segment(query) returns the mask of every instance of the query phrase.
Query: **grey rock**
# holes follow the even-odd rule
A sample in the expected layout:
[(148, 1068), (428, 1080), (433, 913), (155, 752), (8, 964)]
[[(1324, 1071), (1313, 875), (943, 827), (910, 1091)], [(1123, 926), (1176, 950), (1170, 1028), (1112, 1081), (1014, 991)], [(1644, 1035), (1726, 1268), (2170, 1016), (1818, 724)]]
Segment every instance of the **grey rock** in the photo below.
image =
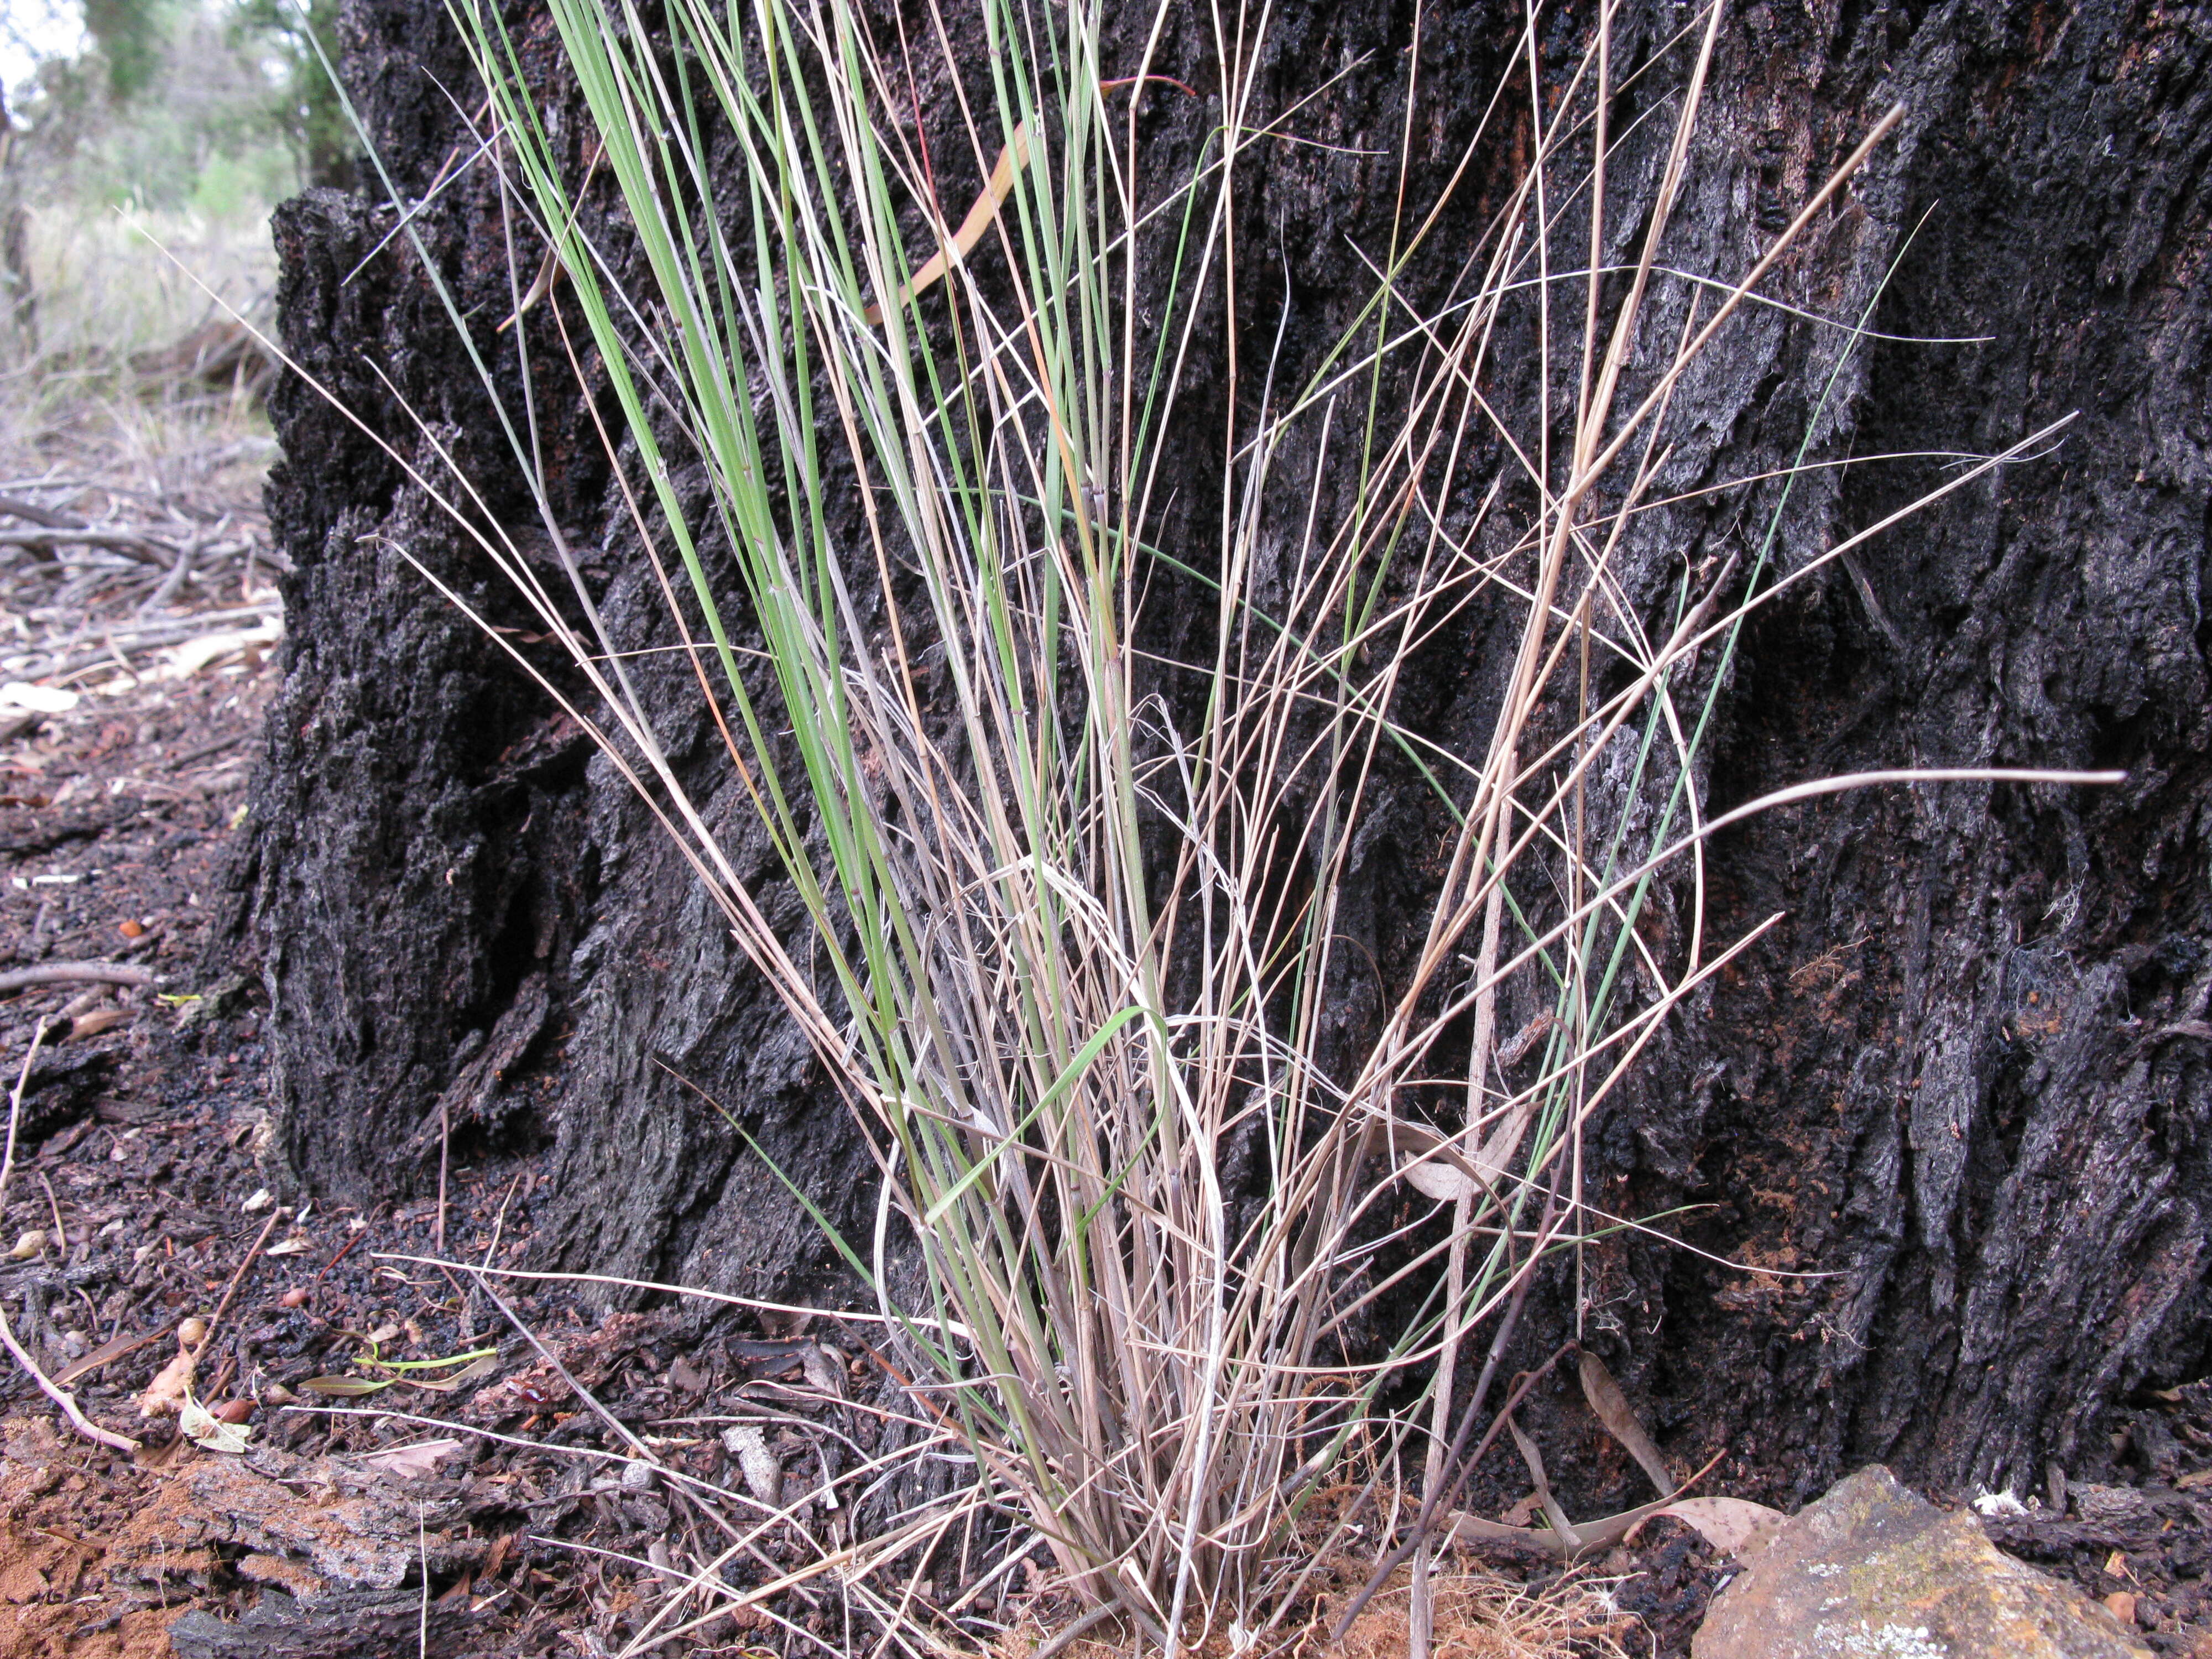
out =
[(1716, 1600), (1692, 1644), (1692, 1659), (2148, 1659), (2148, 1651), (2113, 1616), (2078, 1592), (1996, 1551), (1971, 1515), (1944, 1511), (1902, 1487), (1886, 1468), (1875, 1464), (1847, 1478), (1777, 1531)]

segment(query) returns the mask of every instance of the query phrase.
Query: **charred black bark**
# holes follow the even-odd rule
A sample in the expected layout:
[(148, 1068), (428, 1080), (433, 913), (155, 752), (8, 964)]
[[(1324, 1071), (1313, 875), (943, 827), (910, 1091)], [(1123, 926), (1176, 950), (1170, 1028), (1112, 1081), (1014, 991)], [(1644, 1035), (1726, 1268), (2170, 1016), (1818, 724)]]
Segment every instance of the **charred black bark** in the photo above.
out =
[[(2204, 1370), (2212, 1147), (2205, 562), (2212, 453), (2207, 394), (2212, 10), (2121, 3), (1762, 3), (1728, 21), (1675, 254), (1681, 264), (1740, 271), (1893, 100), (1907, 123), (1769, 286), (1793, 305), (1953, 344), (1872, 343), (1815, 426), (1820, 458), (1998, 448), (2078, 410), (2056, 452), (1966, 489), (1780, 600), (1756, 625), (1724, 690), (1711, 793), (1715, 809), (1821, 774), (1929, 764), (2125, 768), (2124, 789), (1891, 788), (1798, 807), (1741, 829), (1712, 850), (1707, 884), (1720, 931), (1785, 916), (1666, 1039), (1595, 1136), (1592, 1198), (1620, 1215), (1695, 1206), (1676, 1230), (1701, 1249), (1771, 1271), (1753, 1277), (1653, 1241), (1591, 1250), (1585, 1328), (1685, 1458), (1729, 1450), (1731, 1490), (1800, 1492), (1871, 1456), (1934, 1485), (2039, 1478), (2046, 1457), (2093, 1468), (2111, 1449), (2090, 1428), (2127, 1390)], [(271, 996), (280, 1152), (301, 1182), (358, 1197), (434, 1180), (441, 1121), (466, 1153), (538, 1152), (550, 1259), (617, 1272), (787, 1291), (829, 1271), (826, 1251), (733, 1123), (850, 1222), (872, 1201), (844, 1110), (641, 808), (499, 650), (428, 590), (410, 556), (505, 626), (525, 619), (404, 470), (295, 380), (274, 401), (288, 455), (270, 496), (293, 563), (288, 677), (256, 798), (249, 893)], [(344, 283), (394, 216), (320, 192), (280, 216), (286, 343), (404, 457), (428, 453), (401, 399), (487, 479), (485, 510), (514, 528), (538, 520), (407, 239)], [(1406, 76), (1341, 81), (1241, 196), (1246, 321), (1288, 310), (1286, 362), (1312, 362), (1351, 319), (1395, 208)], [(1677, 395), (1690, 420), (1662, 483), (1670, 495), (1790, 463), (1836, 341), (1765, 310), (1750, 313)], [(356, 0), (346, 15), (350, 71), (403, 193), (421, 196), (464, 135), (442, 91), (465, 84), (436, 5)], [(1449, 173), (1515, 46), (1517, 8), (1424, 7), (1413, 164)], [(617, 619), (649, 625), (589, 423), (574, 392), (543, 413), (559, 520)], [(1442, 823), (1410, 780), (1396, 780), (1343, 914), (1378, 963), (1402, 957)], [(1282, 7), (1262, 82), (1281, 108), (1346, 62), (1404, 62), (1413, 8)], [(480, 342), (510, 307), (497, 193), (479, 164), (416, 222)], [(1795, 486), (1778, 557), (1784, 574), (1943, 476), (1930, 464), (1829, 468)], [(1771, 484), (1655, 514), (1629, 562), (1632, 598), (1745, 548), (1775, 504)], [(1439, 739), (1479, 738), (1503, 668), (1501, 622), (1478, 617), (1409, 693)], [(1469, 246), (1517, 164), (1510, 131), (1483, 149), (1438, 238)], [(684, 762), (765, 882), (769, 866), (700, 729)], [(1217, 458), (1193, 453), (1160, 492), (1200, 527), (1218, 489)], [(1158, 142), (1194, 145), (1213, 115), (1169, 108)], [(1662, 5), (1623, 22), (1651, 43), (1689, 19)], [(1355, 1036), (1375, 990), (1347, 979), (1340, 1018)], [(1229, 397), (1223, 363), (1200, 360), (1192, 400)], [(1564, 1286), (1530, 1344), (1571, 1328)], [(550, 51), (544, 21), (514, 11), (526, 52)], [(1630, 147), (1618, 188), (1654, 162)]]

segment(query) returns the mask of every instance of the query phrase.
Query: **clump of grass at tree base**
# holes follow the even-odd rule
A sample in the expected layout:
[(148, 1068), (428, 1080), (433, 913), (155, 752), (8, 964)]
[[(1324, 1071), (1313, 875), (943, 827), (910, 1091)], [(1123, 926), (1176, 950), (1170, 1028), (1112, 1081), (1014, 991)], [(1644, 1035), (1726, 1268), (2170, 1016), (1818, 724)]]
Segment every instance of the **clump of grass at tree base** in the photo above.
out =
[[(1104, 63), (1097, 8), (988, 0), (887, 52), (853, 0), (671, 1), (660, 42), (627, 4), (551, 0), (564, 59), (595, 124), (589, 154), (555, 136), (495, 13), (456, 0), (489, 100), (481, 137), (511, 195), (514, 311), (549, 241), (566, 273), (538, 328), (458, 325), (490, 386), (492, 352), (514, 351), (526, 387), (597, 354), (622, 422), (602, 434), (695, 682), (807, 916), (800, 936), (779, 933), (669, 757), (639, 680), (538, 492), (568, 589), (550, 586), (475, 507), (468, 478), (417, 477), (562, 638), (596, 707), (556, 690), (660, 817), (748, 956), (830, 1066), (875, 1149), (882, 1191), (874, 1241), (842, 1240), (988, 1475), (1017, 1495), (1070, 1586), (1123, 1611), (1169, 1650), (1215, 1632), (1268, 1640), (1312, 1559), (1291, 1545), (1302, 1505), (1350, 1449), (1425, 1436), (1432, 1499), (1468, 1334), (1492, 1334), (1479, 1398), (1536, 1263), (1605, 1226), (1580, 1186), (1582, 1131), (1658, 1030), (1744, 944), (1705, 945), (1701, 848), (1714, 830), (1774, 803), (1870, 782), (2051, 777), (1978, 769), (1821, 781), (1713, 818), (1698, 796), (1699, 752), (1745, 617), (1905, 515), (1893, 514), (1784, 575), (1771, 559), (1779, 507), (1753, 566), (1639, 610), (1622, 588), (1622, 550), (1662, 477), (1672, 393), (1872, 149), (1878, 131), (1744, 273), (1692, 276), (1664, 264), (1720, 18), (1709, 9), (1630, 72), (1677, 79), (1644, 200), (1611, 195), (1613, 13), (1603, 9), (1559, 95), (1516, 109), (1516, 90), (1549, 83), (1533, 14), (1470, 157), (1516, 117), (1530, 123), (1532, 161), (1472, 256), (1432, 244), (1437, 214), (1396, 223), (1368, 308), (1303, 386), (1280, 386), (1262, 334), (1236, 343), (1220, 428), (1201, 432), (1182, 405), (1199, 320), (1238, 273), (1233, 190), (1273, 136), (1256, 100), (1257, 24), (1216, 40), (1215, 132), (1188, 177), (1152, 176), (1135, 107), (1153, 63)], [(1458, 825), (1421, 947), (1352, 1066), (1327, 1068), (1342, 885), (1383, 763), (1426, 778)], [(1520, 607), (1520, 641), (1483, 752), (1454, 752), (1401, 723), (1401, 682), (1474, 604)], [(1003, 197), (935, 296), (916, 277), (966, 204), (939, 202), (904, 120), (911, 51), (948, 62), (976, 169)], [(1214, 538), (1201, 554), (1156, 547), (1164, 450), (1202, 442), (1227, 480)], [(1514, 1088), (1495, 1068), (1498, 989), (1516, 973), (1538, 976), (1553, 1010), (1535, 1081)], [(1145, 595), (1169, 562), (1213, 597), (1209, 660), (1164, 661)], [(611, 173), (651, 284), (626, 291), (574, 199), (586, 173)], [(1482, 392), (1504, 338), (1527, 342), (1539, 412), (1516, 430)], [(1665, 961), (1635, 926), (1662, 873), (1683, 882), (1692, 921)], [(1411, 1301), (1419, 1310), (1378, 1355), (1343, 1352), (1349, 1322)], [(1417, 313), (1397, 297), (1409, 271), (1445, 259), (1461, 272), (1446, 304)], [(899, 1305), (885, 1262), (896, 1221), (922, 1261), (926, 1305)], [(1427, 1373), (1424, 1410), (1383, 1419), (1375, 1402), (1385, 1378)], [(1608, 212), (1644, 223), (1626, 269), (1598, 268)], [(535, 398), (501, 416), (526, 475), (541, 449)], [(2046, 443), (2049, 431), (1956, 471), (1916, 507)], [(1864, 326), (1828, 323), (1824, 405)], [(1448, 1211), (1449, 1227), (1390, 1224), (1408, 1189)], [(1688, 291), (1682, 326), (1654, 348), (1654, 295)], [(688, 513), (674, 475), (703, 461), (712, 507)], [(1574, 710), (1556, 743), (1529, 737), (1544, 699)], [(1232, 1146), (1262, 1166), (1248, 1190), (1224, 1186)], [(836, 502), (866, 525), (864, 547), (835, 545)], [(740, 590), (717, 591), (705, 549), (733, 557)], [(1433, 1123), (1414, 1115), (1443, 1085), (1464, 1104)]]

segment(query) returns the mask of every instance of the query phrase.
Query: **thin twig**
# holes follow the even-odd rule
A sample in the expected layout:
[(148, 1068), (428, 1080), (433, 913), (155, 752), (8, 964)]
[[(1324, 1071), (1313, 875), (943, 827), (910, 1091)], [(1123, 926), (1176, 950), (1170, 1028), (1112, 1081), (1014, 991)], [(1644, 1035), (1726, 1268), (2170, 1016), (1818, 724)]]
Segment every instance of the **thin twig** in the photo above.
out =
[[(6, 1317), (4, 1304), (0, 1304), (0, 1341), (44, 1394), (55, 1402), (72, 1427), (87, 1437), (117, 1450), (135, 1454), (140, 1443), (91, 1422), (83, 1413), (72, 1395), (48, 1377), (17, 1339)], [(33, 1064), (47, 1035), (49, 1023), (42, 1018), (36, 1027), (18, 1078), (11, 1092), (4, 1152), (0, 1152), (0, 1203), (3, 1203), (8, 1182), (12, 1175), (23, 1096)]]
[(448, 1207), (448, 1180), (450, 1139), (450, 1114), (447, 1097), (441, 1095), (439, 1104), (440, 1133), (441, 1136), (437, 1201), (434, 1233), (434, 1248), (441, 1254), (445, 1251)]
[(1085, 1633), (1104, 1621), (1122, 1613), (1124, 1609), (1116, 1602), (1107, 1602), (1097, 1606), (1056, 1632), (1032, 1652), (1029, 1659), (1053, 1659)]
[(204, 1351), (228, 1310), (245, 1274), (260, 1254), (270, 1232), (289, 1211), (280, 1207), (271, 1213), (244, 1258), (234, 1272), (213, 1313), (208, 1320), (206, 1334), (199, 1346)]
[(365, 1225), (361, 1231), (354, 1233), (318, 1273), (309, 1286), (308, 1301), (310, 1305), (325, 1275), (345, 1257), (367, 1234), (368, 1229)]
[(40, 1389), (58, 1407), (71, 1426), (86, 1437), (119, 1451), (134, 1454), (141, 1449), (140, 1443), (97, 1425), (84, 1415), (73, 1395), (49, 1379), (17, 1340), (7, 1320), (4, 1306), (0, 1306), (0, 1341)]
[(53, 1243), (58, 1254), (65, 1253), (69, 1243), (57, 1195), (43, 1171), (33, 1171), (48, 1200), (54, 1224)]
[(95, 961), (38, 963), (33, 966), (0, 972), (0, 994), (56, 984), (95, 982), (134, 987), (154, 985), (157, 977), (151, 969), (132, 964)]
[(4, 1147), (0, 1149), (0, 1204), (4, 1204), (5, 1193), (13, 1171), (22, 1101), (31, 1069), (50, 1030), (51, 1022), (42, 1018), (37, 1024), (18, 1077), (10, 1093), (9, 1117)]

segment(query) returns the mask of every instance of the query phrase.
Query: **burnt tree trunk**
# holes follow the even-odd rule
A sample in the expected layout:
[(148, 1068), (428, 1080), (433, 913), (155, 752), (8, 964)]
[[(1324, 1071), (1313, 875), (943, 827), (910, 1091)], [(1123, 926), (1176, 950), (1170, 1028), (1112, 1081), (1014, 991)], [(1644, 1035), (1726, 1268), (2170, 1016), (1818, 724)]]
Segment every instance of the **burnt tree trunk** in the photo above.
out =
[[(1738, 271), (1892, 101), (1908, 120), (1777, 282), (1782, 298), (1879, 329), (1971, 343), (1873, 343), (1852, 367), (1820, 432), (1820, 457), (1998, 449), (2062, 414), (2080, 413), (2056, 453), (1952, 497), (1762, 614), (1724, 690), (1709, 786), (1716, 810), (1820, 774), (1935, 764), (2125, 768), (2127, 786), (2099, 793), (1964, 787), (1846, 795), (1757, 820), (1714, 848), (1709, 892), (1719, 930), (1787, 913), (1692, 1015), (1678, 1021), (1594, 1136), (1594, 1192), (1622, 1215), (1694, 1206), (1675, 1231), (1712, 1255), (1819, 1277), (1751, 1276), (1658, 1242), (1614, 1243), (1589, 1256), (1585, 1326), (1683, 1457), (1729, 1450), (1728, 1489), (1790, 1496), (1876, 1456), (1927, 1485), (2040, 1480), (2046, 1458), (2090, 1472), (2112, 1455), (2101, 1425), (2132, 1389), (2202, 1375), (2212, 1322), (2204, 1289), (2212, 1207), (2212, 912), (2204, 570), (2212, 479), (2206, 332), (2212, 318), (2212, 6), (2060, 0), (1760, 0), (1730, 14), (1681, 221), (1681, 260)], [(848, 1222), (872, 1206), (842, 1107), (636, 801), (495, 648), (428, 590), (404, 551), (514, 628), (529, 621), (394, 463), (295, 379), (273, 400), (286, 452), (270, 498), (293, 564), (287, 666), (241, 875), (272, 1006), (278, 1156), (298, 1182), (355, 1200), (434, 1182), (442, 1113), (461, 1157), (537, 1158), (544, 1261), (786, 1295), (830, 1279), (827, 1249), (697, 1085)], [(1291, 311), (1286, 359), (1310, 361), (1350, 320), (1393, 210), (1409, 48), (1417, 49), (1416, 162), (1449, 168), (1515, 45), (1521, 9), (1475, 0), (1414, 6), (1281, 5), (1261, 82), (1279, 109), (1363, 56), (1391, 72), (1348, 77), (1306, 113), (1315, 145), (1281, 146), (1239, 198), (1252, 264), (1243, 321)], [(501, 474), (491, 415), (404, 239), (346, 283), (394, 215), (324, 191), (280, 212), (285, 343), (403, 453), (428, 450), (371, 362), (489, 483), (486, 510), (516, 526), (535, 513)], [(1788, 464), (1808, 420), (1817, 349), (1786, 314), (1758, 313), (1680, 392), (1693, 420), (1668, 481), (1680, 490)], [(463, 136), (446, 93), (468, 78), (437, 0), (350, 0), (343, 21), (349, 76), (401, 192), (422, 194)], [(1401, 954), (1441, 821), (1402, 780), (1343, 913), (1379, 962)], [(485, 337), (508, 309), (497, 197), (478, 167), (419, 217), (433, 258)], [(1831, 468), (1799, 484), (1786, 520), (1785, 568), (1928, 487), (1928, 466)], [(1753, 489), (1670, 509), (1637, 558), (1644, 583), (1740, 550), (1773, 499)], [(1431, 732), (1471, 743), (1494, 702), (1510, 636), (1479, 616), (1420, 690)], [(609, 468), (575, 404), (550, 411), (556, 508), (579, 547), (617, 547)], [(593, 576), (617, 623), (650, 627), (655, 598), (611, 550)], [(1161, 489), (1197, 525), (1220, 488), (1195, 455)], [(1686, 7), (1626, 7), (1647, 42), (1683, 27)], [(1158, 141), (1188, 146), (1213, 115), (1169, 110)], [(550, 29), (520, 4), (509, 17), (546, 70)], [(704, 723), (684, 762), (709, 796), (719, 781)], [(1528, 1340), (1555, 1343), (1573, 1320), (1563, 1288)], [(739, 867), (769, 868), (726, 789)], [(1348, 984), (1341, 1018), (1356, 1029), (1374, 993)], [(1453, 229), (1471, 238), (1483, 209), (1470, 189)], [(1206, 80), (1195, 40), (1170, 71)]]

